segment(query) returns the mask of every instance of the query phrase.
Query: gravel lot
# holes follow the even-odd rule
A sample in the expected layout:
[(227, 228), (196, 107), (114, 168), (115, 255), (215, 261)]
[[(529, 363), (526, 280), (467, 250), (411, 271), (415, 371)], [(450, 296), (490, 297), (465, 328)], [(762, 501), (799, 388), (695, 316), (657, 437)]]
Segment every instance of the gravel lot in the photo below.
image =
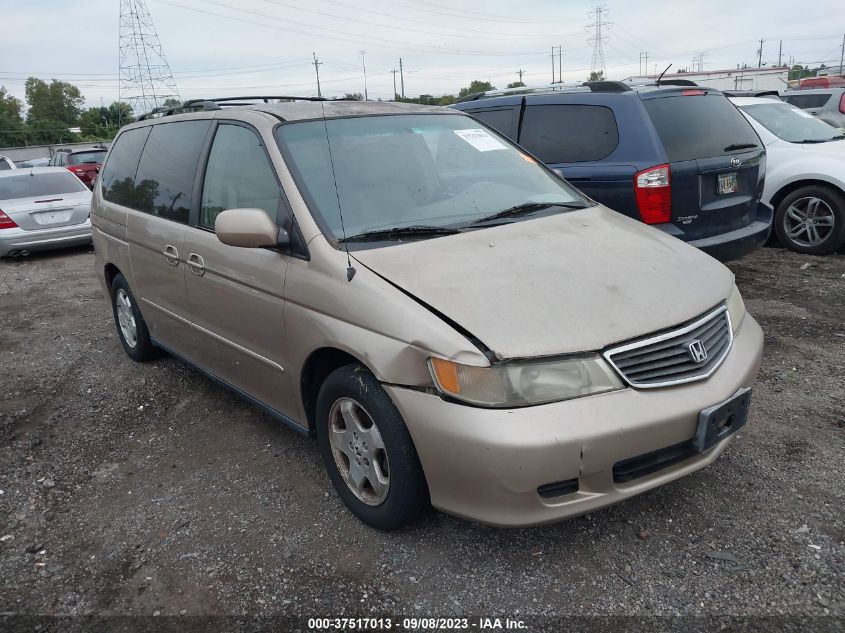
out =
[(732, 266), (749, 309), (767, 332), (766, 351), (747, 428), (714, 465), (689, 477), (615, 507), (549, 527), (499, 531), (433, 512), (413, 529), (384, 535), (364, 526), (345, 510), (331, 488), (313, 441), (288, 430), (171, 357), (140, 366), (128, 360), (118, 342), (107, 303), (94, 276), (92, 251), (84, 249), (31, 257), (23, 261), (0, 260), (0, 491), (0, 618), (17, 614), (178, 616), (216, 615), (507, 616), (601, 614), (670, 615), (807, 616), (803, 630), (841, 630), (845, 609), (845, 255), (812, 258), (768, 247)]

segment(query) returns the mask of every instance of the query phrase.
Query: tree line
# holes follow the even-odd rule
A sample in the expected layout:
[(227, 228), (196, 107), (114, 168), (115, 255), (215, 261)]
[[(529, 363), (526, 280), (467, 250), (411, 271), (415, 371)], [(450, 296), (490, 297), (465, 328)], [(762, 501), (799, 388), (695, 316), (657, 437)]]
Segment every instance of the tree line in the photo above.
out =
[(4, 147), (109, 140), (113, 138), (120, 127), (134, 120), (132, 109), (127, 103), (114, 102), (107, 106), (84, 108), (84, 98), (78, 88), (70, 83), (54, 80), (48, 83), (38, 78), (30, 77), (25, 84), (25, 99), (27, 107), (25, 117), (22, 101), (8, 93), (4, 86), (0, 86), (0, 147)]

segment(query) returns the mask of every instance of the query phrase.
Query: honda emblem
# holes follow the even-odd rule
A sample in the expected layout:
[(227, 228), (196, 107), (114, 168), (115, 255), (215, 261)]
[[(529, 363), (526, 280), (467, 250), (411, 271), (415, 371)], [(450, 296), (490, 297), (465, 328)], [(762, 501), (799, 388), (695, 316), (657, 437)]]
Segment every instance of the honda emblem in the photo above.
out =
[(707, 358), (707, 351), (702, 341), (697, 339), (688, 344), (688, 350), (691, 358), (696, 364), (704, 362)]
[(731, 159), (731, 165), (735, 167), (739, 167), (742, 163), (741, 159), (737, 157), (735, 157)]

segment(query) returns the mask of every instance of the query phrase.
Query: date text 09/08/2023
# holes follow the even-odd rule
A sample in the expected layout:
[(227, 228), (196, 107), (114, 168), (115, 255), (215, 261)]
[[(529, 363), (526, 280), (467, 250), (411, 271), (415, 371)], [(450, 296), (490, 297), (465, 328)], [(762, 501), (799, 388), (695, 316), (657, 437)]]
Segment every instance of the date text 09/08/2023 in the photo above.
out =
[(493, 617), (465, 618), (461, 617), (457, 618), (416, 617), (408, 618), (358, 618), (331, 617), (327, 618), (309, 618), (307, 623), (308, 629), (316, 631), (325, 630), (410, 630), (414, 631), (425, 630), (526, 630), (525, 622), (517, 619)]

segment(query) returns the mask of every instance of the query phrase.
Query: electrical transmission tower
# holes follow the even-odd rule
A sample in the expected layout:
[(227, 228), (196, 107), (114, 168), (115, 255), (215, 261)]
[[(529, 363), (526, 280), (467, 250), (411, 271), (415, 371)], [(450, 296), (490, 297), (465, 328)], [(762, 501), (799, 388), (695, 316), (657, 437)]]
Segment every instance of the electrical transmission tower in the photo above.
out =
[(121, 0), (120, 9), (119, 42), (119, 100), (126, 102), (131, 106), (136, 116), (162, 105), (169, 98), (181, 100), (179, 93), (149, 12), (145, 0)]
[(605, 73), (605, 68), (604, 43), (608, 38), (604, 35), (605, 29), (611, 24), (605, 20), (608, 11), (602, 6), (597, 6), (590, 10), (589, 16), (593, 19), (593, 23), (586, 28), (592, 32), (592, 36), (589, 41), (593, 48), (591, 63), (590, 69), (591, 73)]

